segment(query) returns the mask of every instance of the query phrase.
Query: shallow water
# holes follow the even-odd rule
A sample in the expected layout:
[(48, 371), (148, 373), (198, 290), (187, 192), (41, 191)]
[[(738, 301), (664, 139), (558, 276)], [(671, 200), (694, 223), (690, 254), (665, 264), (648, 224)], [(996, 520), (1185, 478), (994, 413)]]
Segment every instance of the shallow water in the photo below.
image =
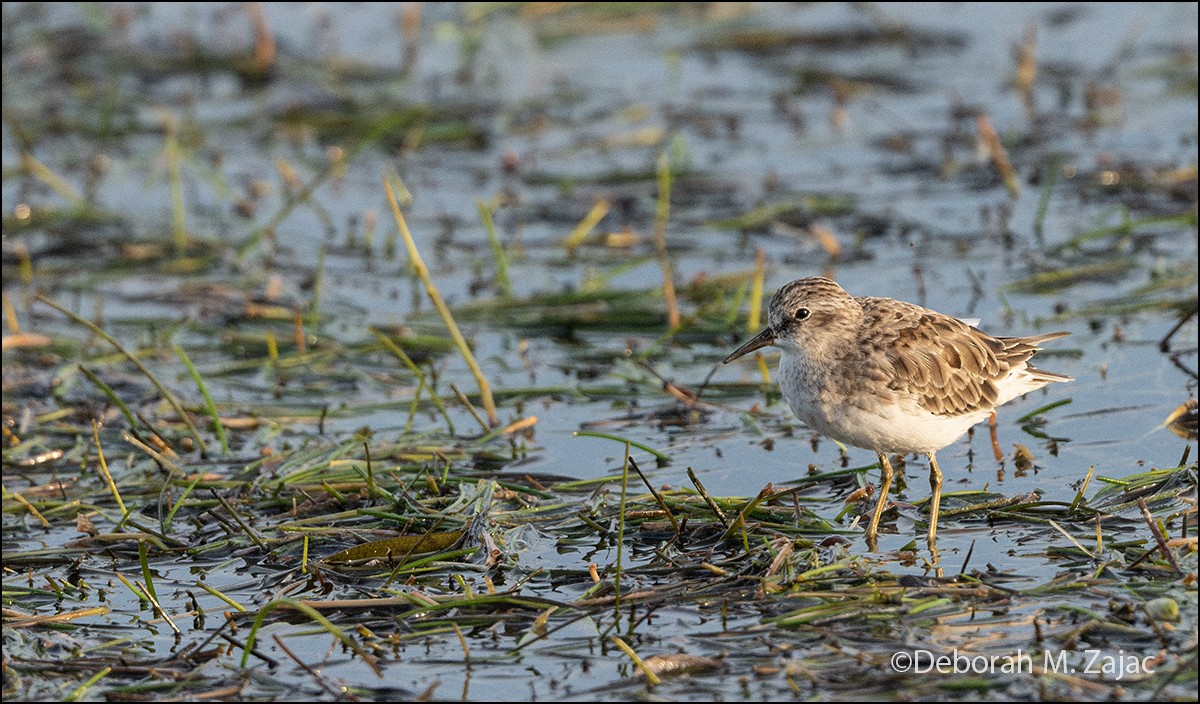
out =
[[(455, 464), (453, 472), (502, 480), (544, 475), (585, 480), (620, 474), (625, 445), (575, 433), (598, 429), (665, 452), (669, 462), (632, 450), (654, 487), (691, 488), (690, 467), (712, 496), (751, 497), (809, 474), (874, 463), (872, 453), (812, 438), (747, 360), (716, 368), (698, 411), (689, 413), (636, 358), (676, 385), (696, 391), (724, 356), (749, 335), (743, 306), (732, 327), (691, 326), (673, 340), (616, 312), (544, 328), (529, 296), (589, 289), (641, 292), (658, 313), (662, 272), (654, 255), (655, 163), (666, 152), (676, 168), (666, 240), (677, 285), (730, 275), (748, 283), (757, 250), (766, 255), (766, 294), (797, 276), (831, 275), (855, 295), (892, 296), (972, 319), (997, 336), (1069, 330), (1037, 357), (1039, 366), (1075, 378), (1009, 403), (998, 414), (999, 463), (984, 427), (939, 453), (948, 493), (975, 491), (1072, 503), (1087, 472), (1115, 479), (1176, 465), (1188, 444), (1160, 426), (1196, 390), (1195, 316), (1160, 350), (1159, 343), (1196, 299), (1196, 5), (1053, 4), (722, 5), (660, 12), (626, 25), (597, 13), (582, 32), (567, 13), (535, 16), (482, 6), (425, 5), (413, 75), (396, 74), (404, 47), (391, 6), (263, 5), (280, 53), (277, 78), (249, 87), (231, 73), (148, 68), (192, 39), (213, 52), (245, 50), (252, 36), (241, 6), (153, 4), (126, 9), (5, 5), (4, 99), (6, 114), (3, 136), (4, 288), (26, 328), (93, 348), (84, 331), (30, 298), (41, 291), (145, 352), (176, 388), (193, 388), (165, 339), (180, 343), (197, 363), (224, 415), (269, 408), (304, 420), (233, 435), (234, 470), (270, 449), (345, 443), (366, 426), (380, 442), (405, 439), (414, 382), (391, 357), (361, 353), (374, 325), (445, 335), (405, 257), (384, 247), (393, 228), (380, 180), (394, 169), (413, 196), (404, 211), (426, 260), (498, 395), (502, 423), (537, 415), (535, 433), (494, 469)], [(886, 621), (871, 629), (770, 629), (765, 621), (794, 607), (786, 597), (753, 601), (750, 581), (707, 601), (692, 594), (599, 624), (592, 613), (553, 622), (552, 636), (523, 645), (528, 619), (470, 625), (462, 641), (448, 627), (404, 643), (385, 664), (386, 690), (361, 660), (304, 620), (270, 622), (257, 642), (289, 669), (254, 671), (243, 697), (334, 696), (280, 654), (269, 635), (278, 634), (331, 682), (373, 697), (527, 699), (662, 696), (679, 699), (957, 695), (897, 680), (854, 654), (921, 642), (923, 630)], [(1041, 586), (1069, 567), (1044, 524), (943, 518), (938, 542), (949, 571), (986, 565), (1015, 591)], [(496, 580), (536, 573), (522, 593), (566, 603), (586, 594), (586, 564), (615, 565), (616, 543), (560, 520), (505, 525), (510, 566)], [(395, 110), (423, 102), (475, 129), (482, 139), (437, 144), (435, 126), (369, 144), (273, 225), (290, 196), (278, 160), (308, 182), (350, 141), (322, 134), (313, 121), (284, 122), (282, 112)], [(254, 606), (290, 593), (316, 598), (301, 576), (251, 552), (153, 563), (157, 580), (182, 612), (188, 589), (213, 621), (227, 605), (193, 586), (198, 577)], [(238, 360), (265, 356), (231, 334), (260, 335), (262, 327), (237, 312), (276, 280), (285, 309), (319, 300), (320, 322), (305, 330), (328, 364), (286, 372), (225, 373)], [(130, 260), (128, 241), (170, 241), (172, 196), (163, 145), (163, 116), (180, 121), (187, 225), (200, 238), (222, 243), (200, 275)], [(924, 579), (932, 569), (903, 550), (924, 531), (925, 463), (909, 459), (899, 515), (870, 554), (849, 514), (838, 523), (863, 571)], [(99, 157), (93, 201), (122, 219), (116, 227), (19, 229), (14, 212), (62, 207), (63, 194), (19, 168), (26, 130), (37, 134), (32, 154), (80, 191)], [(112, 613), (82, 621), (109, 638), (128, 632), (142, 655), (165, 657), (201, 639), (174, 636), (141, 601), (117, 583), (105, 594)], [(22, 386), (18, 366), (37, 371), (38, 357), (5, 352), (5, 417), (10, 428), (56, 408), (107, 405), (77, 374), (70, 391), (44, 398)], [(621, 632), (644, 654), (677, 651), (726, 659), (726, 665), (648, 688), (609, 636)], [(504, 198), (495, 221), (508, 256), (515, 304), (472, 316), (470, 305), (497, 297), (496, 268), (475, 202)], [(5, 550), (53, 549), (79, 537), (65, 511), (46, 533), (5, 501)], [(429, 366), (463, 444), (479, 430), (447, 385), (474, 392), (464, 360), (451, 352)], [(993, 649), (1028, 646), (1032, 622), (1058, 607), (1030, 598), (992, 615)], [(590, 241), (569, 257), (561, 241), (602, 197), (613, 204), (598, 233), (633, 232), (629, 248)], [(1021, 194), (1009, 194), (981, 148), (974, 115), (985, 112), (1014, 157)], [(630, 589), (669, 586), (648, 534), (626, 539)], [(1027, 115), (1014, 85), (1014, 49), (1036, 27), (1035, 114)], [(833, 522), (855, 480), (806, 488), (804, 507)], [(744, 231), (718, 223), (766, 204), (806, 204)], [(155, 393), (136, 372), (111, 365), (109, 383), (140, 403)], [(81, 566), (97, 583), (138, 567), (126, 552)], [(5, 455), (5, 489), (26, 491), (48, 480)], [(684, 302), (690, 320), (723, 318), (736, 284), (711, 303)], [(79, 26), (99, 34), (72, 59), (54, 35)], [(1184, 633), (1197, 622), (1193, 586), (1163, 588), (1182, 602)], [(621, 492), (612, 486), (568, 495), (612, 509)], [(412, 419), (415, 432), (441, 433), (443, 418), (427, 405)], [(844, 249), (835, 261), (804, 226), (826, 226)], [(338, 580), (335, 596), (380, 593), (381, 582)], [(56, 698), (63, 692), (43, 684), (5, 697)], [(1040, 696), (1034, 682), (1001, 684), (1009, 696)], [(1129, 221), (1131, 227), (1073, 245), (1075, 236)], [(230, 249), (270, 223), (272, 232), (241, 254)], [(68, 350), (40, 363), (65, 370), (80, 362)], [(34, 281), (20, 278), (21, 246), (33, 253)], [(1090, 270), (1038, 288), (1030, 276)], [(936, 624), (939, 648), (952, 641), (950, 616)], [(1035, 466), (1016, 468), (1015, 445), (1028, 446)], [(91, 438), (58, 438), (75, 458)], [(6, 650), (36, 647), (6, 628)], [(812, 195), (838, 200), (841, 207), (817, 211)], [(240, 651), (218, 664), (239, 676)], [(290, 317), (270, 329), (288, 344)], [(44, 126), (55, 115), (70, 117), (63, 132)], [(253, 204), (251, 218), (235, 214), (238, 200)], [(1020, 418), (1055, 403), (1031, 425)], [(464, 579), (482, 593), (482, 571)], [(345, 545), (314, 544), (325, 555)], [(10, 565), (5, 586), (24, 571)]]

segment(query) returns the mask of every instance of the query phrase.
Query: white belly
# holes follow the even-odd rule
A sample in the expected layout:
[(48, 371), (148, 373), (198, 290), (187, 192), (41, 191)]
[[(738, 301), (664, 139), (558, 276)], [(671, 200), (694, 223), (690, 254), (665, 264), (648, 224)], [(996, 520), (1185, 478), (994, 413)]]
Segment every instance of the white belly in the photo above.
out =
[(987, 412), (958, 416), (942, 416), (931, 413), (920, 407), (913, 398), (896, 397), (889, 389), (873, 389), (867, 382), (854, 383), (830, 378), (819, 369), (812, 373), (792, 355), (784, 354), (780, 360), (779, 381), (783, 396), (797, 417), (814, 430), (844, 443), (881, 453), (928, 453), (945, 447), (961, 436), (971, 427), (988, 416)]

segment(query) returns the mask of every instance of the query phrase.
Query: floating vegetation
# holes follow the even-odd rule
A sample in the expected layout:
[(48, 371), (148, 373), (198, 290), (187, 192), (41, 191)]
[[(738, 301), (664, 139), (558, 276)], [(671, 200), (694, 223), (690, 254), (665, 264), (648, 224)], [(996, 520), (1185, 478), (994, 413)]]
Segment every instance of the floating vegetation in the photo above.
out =
[(342, 104), (333, 106), (306, 106), (289, 108), (280, 113), (276, 119), (281, 128), (294, 131), (310, 131), (323, 141), (335, 143), (353, 142), (362, 139), (388, 149), (413, 149), (423, 144), (459, 144), (474, 148), (487, 146), (488, 136), (487, 131), (462, 118), (471, 115), (484, 116), (488, 110), (483, 106), (457, 106), (365, 105)]
[[(1196, 206), (1194, 6), (1149, 6), (1135, 37), (1116, 4), (995, 12), (969, 3), (927, 18), (903, 5), (546, 3), (359, 5), (4, 5), (3, 425), (4, 700), (164, 699), (279, 700), (1181, 699), (1196, 698)], [(760, 330), (766, 301), (780, 282), (820, 272), (873, 295), (888, 295), (974, 318), (995, 334), (1027, 335), (1050, 319), (1075, 333), (1048, 365), (1078, 381), (1012, 401), (989, 428), (946, 449), (940, 553), (920, 544), (930, 502), (919, 462), (895, 458), (897, 486), (883, 516), (879, 552), (861, 540), (878, 479), (874, 458), (821, 437), (794, 419), (777, 393), (773, 353), (739, 369), (718, 364), (746, 332)], [(1010, 56), (974, 39), (979, 25), (1020, 42)]]
[(801, 31), (770, 28), (724, 31), (718, 36), (697, 43), (694, 48), (704, 50), (734, 50), (753, 53), (763, 53), (807, 48), (828, 51), (856, 51), (869, 46), (886, 45), (897, 46), (917, 52), (954, 52), (965, 48), (966, 40), (963, 36), (909, 27), (887, 21), (876, 25), (862, 25), (825, 31)]
[(1178, 407), (1164, 420), (1163, 425), (1177, 435), (1187, 440), (1195, 440), (1200, 426), (1200, 414), (1198, 414), (1196, 399), (1190, 399)]

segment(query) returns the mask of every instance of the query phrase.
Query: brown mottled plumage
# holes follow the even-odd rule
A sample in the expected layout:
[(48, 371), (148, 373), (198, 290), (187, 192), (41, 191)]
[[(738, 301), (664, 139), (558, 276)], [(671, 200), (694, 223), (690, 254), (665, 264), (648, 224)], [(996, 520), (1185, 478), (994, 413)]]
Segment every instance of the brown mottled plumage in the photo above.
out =
[(834, 282), (821, 276), (796, 280), (780, 288), (770, 302), (768, 327), (728, 356), (725, 363), (769, 344), (781, 348), (779, 383), (784, 397), (798, 417), (817, 431), (847, 443), (877, 452), (883, 473), (880, 497), (866, 535), (873, 544), (893, 474), (886, 453), (924, 453), (930, 457), (932, 496), (929, 541), (935, 541), (941, 489), (941, 474), (935, 454), (1008, 400), (1056, 381), (1071, 381), (1069, 377), (1039, 370), (1028, 363), (1041, 343), (1069, 334), (1062, 332), (1025, 337), (993, 337), (958, 319), (916, 305), (888, 298), (852, 297)]
[(873, 346), (884, 355), (891, 367), (887, 382), (892, 391), (914, 393), (922, 407), (935, 414), (950, 416), (992, 410), (1004, 402), (999, 400), (999, 386), (1018, 370), (1042, 381), (1066, 381), (1070, 378), (1037, 369), (1027, 364), (1041, 343), (1062, 337), (1070, 333), (1059, 332), (1027, 337), (993, 337), (962, 321), (913, 304), (891, 299), (862, 297), (854, 299), (864, 310), (863, 326), (874, 331)]

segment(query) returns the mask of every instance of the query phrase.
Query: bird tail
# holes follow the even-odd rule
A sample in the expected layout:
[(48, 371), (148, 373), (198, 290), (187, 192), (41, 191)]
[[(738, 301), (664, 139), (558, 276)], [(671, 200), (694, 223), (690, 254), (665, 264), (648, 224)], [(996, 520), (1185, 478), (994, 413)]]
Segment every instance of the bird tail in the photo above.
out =
[[(1014, 338), (1003, 338), (1005, 346), (1018, 346), (1031, 348), (1034, 353), (1039, 349), (1042, 343), (1069, 335), (1069, 332), (1060, 331), (1031, 336)], [(1074, 381), (1072, 377), (1039, 369), (1027, 363), (1025, 370), (1033, 379), (1045, 383)]]
[(1064, 375), (1045, 371), (1027, 364), (1025, 370), (1033, 379), (1047, 383), (1054, 382), (1066, 382), (1073, 381), (1075, 378)]

